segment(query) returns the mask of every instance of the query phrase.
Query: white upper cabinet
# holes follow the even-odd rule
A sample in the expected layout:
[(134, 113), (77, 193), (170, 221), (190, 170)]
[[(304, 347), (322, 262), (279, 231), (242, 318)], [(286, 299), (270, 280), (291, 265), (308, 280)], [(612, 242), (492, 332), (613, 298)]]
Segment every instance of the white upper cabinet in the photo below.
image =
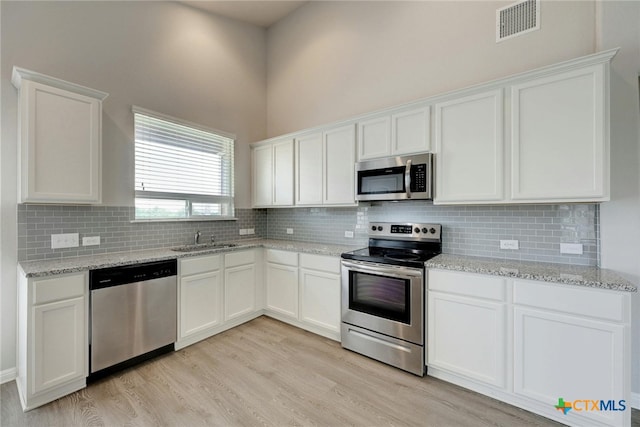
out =
[(436, 203), (450, 203), (476, 201), (500, 201), (504, 198), (503, 183), (503, 99), (501, 90), (495, 90), (440, 103), (435, 105), (436, 117), (435, 130), (436, 148)]
[(511, 87), (512, 119), (511, 158), (512, 199), (518, 201), (603, 201), (609, 199), (608, 170), (608, 146), (605, 85), (605, 64), (601, 64), (528, 81)]
[(431, 151), (430, 136), (430, 107), (421, 108), (397, 113), (391, 116), (392, 131), (391, 132), (391, 155), (400, 155)]
[[(274, 182), (273, 174), (282, 171), (267, 160), (254, 156), (254, 207), (283, 206), (354, 205), (354, 161), (431, 152), (435, 153), (435, 204), (496, 204), (598, 202), (609, 200), (610, 175), (609, 116), (609, 64), (618, 49), (612, 49), (400, 106), (352, 118), (346, 122), (295, 132), (295, 196), (291, 203), (273, 203), (273, 190), (291, 186)], [(260, 167), (271, 172), (260, 173)], [(263, 199), (272, 202), (256, 203)]]
[(296, 160), (295, 164), (296, 174), (296, 192), (295, 205), (355, 205), (355, 186), (354, 181), (355, 169), (355, 132), (354, 125), (347, 125), (334, 128), (296, 138)]
[(107, 97), (106, 93), (95, 90), (20, 68), (14, 67), (12, 81), (15, 87), (19, 89), (19, 117), (20, 171), (19, 202), (96, 204), (101, 202), (101, 137), (102, 101)]
[(389, 116), (386, 116), (363, 120), (358, 122), (358, 160), (363, 160), (388, 156), (390, 155), (391, 139), (391, 121)]
[[(609, 63), (617, 50), (611, 50), (522, 74), (473, 88), (474, 95), (464, 96), (464, 92), (443, 96), (441, 102), (436, 104), (436, 204), (457, 204), (598, 202), (609, 200), (609, 112), (608, 107)], [(488, 91), (476, 94), (484, 88)]]
[(321, 205), (323, 202), (323, 136), (321, 132), (303, 136), (296, 138), (295, 143), (296, 154), (295, 169), (295, 205)]
[(362, 160), (430, 151), (430, 107), (425, 107), (397, 112), (389, 115), (360, 120), (358, 124), (358, 160)]
[(293, 139), (285, 139), (252, 147), (252, 175), (253, 181), (252, 190), (253, 207), (293, 206), (294, 179), (293, 174), (294, 170)]
[(353, 205), (355, 202), (355, 129), (354, 124), (326, 130), (323, 137), (324, 180), (324, 192), (323, 203), (327, 205)]
[(252, 174), (253, 182), (252, 188), (253, 192), (252, 196), (253, 206), (258, 207), (271, 206), (273, 202), (273, 149), (271, 144), (252, 148)]

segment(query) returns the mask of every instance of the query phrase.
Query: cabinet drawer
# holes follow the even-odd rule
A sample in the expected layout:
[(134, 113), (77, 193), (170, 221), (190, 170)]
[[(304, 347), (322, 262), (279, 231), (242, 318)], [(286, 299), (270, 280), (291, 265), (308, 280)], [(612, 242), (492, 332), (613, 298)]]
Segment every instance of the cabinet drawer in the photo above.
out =
[(255, 250), (250, 250), (246, 251), (236, 252), (225, 254), (225, 267), (232, 267), (249, 264), (255, 263)]
[(336, 257), (317, 255), (302, 253), (300, 256), (300, 266), (305, 268), (338, 274), (340, 273), (340, 259)]
[(550, 310), (554, 310), (569, 314), (574, 314), (610, 320), (618, 322), (627, 322), (629, 318), (629, 313), (624, 299), (624, 295), (611, 291), (594, 289), (575, 286), (523, 280), (514, 280), (514, 304), (526, 305)]
[(266, 254), (266, 258), (267, 262), (293, 266), (298, 266), (298, 253), (296, 252), (283, 251), (281, 250), (268, 249)]
[(180, 276), (183, 276), (200, 273), (219, 269), (221, 265), (221, 255), (210, 255), (208, 256), (204, 256), (182, 259), (180, 260), (179, 267), (179, 272)]
[(456, 272), (441, 270), (429, 270), (428, 275), (428, 289), (431, 291), (438, 291), (499, 301), (504, 301), (505, 297), (506, 279), (496, 276)]
[(86, 274), (81, 272), (81, 274), (58, 276), (51, 278), (34, 280), (33, 285), (33, 303), (37, 305), (49, 302), (83, 296), (85, 292)]

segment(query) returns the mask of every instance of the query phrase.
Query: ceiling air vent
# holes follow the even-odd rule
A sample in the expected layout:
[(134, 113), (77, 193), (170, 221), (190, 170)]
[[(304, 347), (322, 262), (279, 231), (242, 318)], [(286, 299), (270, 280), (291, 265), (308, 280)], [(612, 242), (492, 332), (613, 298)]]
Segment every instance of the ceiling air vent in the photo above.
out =
[(527, 33), (533, 31), (538, 30), (540, 26), (539, 22), (540, 16), (540, 4), (539, 0), (523, 0), (505, 7), (498, 9), (496, 14), (497, 24), (496, 38), (498, 42)]

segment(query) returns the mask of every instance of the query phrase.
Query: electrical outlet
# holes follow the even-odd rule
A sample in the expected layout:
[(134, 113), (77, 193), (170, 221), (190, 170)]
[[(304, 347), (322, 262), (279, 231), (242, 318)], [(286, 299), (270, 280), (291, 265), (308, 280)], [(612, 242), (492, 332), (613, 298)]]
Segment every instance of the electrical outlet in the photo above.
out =
[(517, 250), (519, 249), (519, 241), (517, 240), (500, 240), (500, 249)]
[(286, 234), (293, 234), (294, 232), (292, 228), (287, 228), (286, 230)]
[(251, 229), (247, 229), (247, 234), (250, 235), (254, 235), (255, 233), (255, 229), (253, 228), (249, 228)]
[(79, 233), (67, 233), (65, 234), (51, 234), (51, 248), (53, 249), (62, 248), (79, 247)]
[(353, 238), (354, 236), (354, 232), (352, 231), (345, 231), (344, 233), (344, 237), (347, 238)]
[(92, 236), (90, 237), (83, 237), (82, 240), (82, 245), (85, 246), (100, 245), (100, 236)]
[(563, 254), (571, 254), (582, 255), (583, 253), (583, 245), (581, 244), (567, 243), (561, 243), (560, 246), (560, 253)]
[(242, 235), (247, 235), (247, 229), (239, 229), (239, 234)]

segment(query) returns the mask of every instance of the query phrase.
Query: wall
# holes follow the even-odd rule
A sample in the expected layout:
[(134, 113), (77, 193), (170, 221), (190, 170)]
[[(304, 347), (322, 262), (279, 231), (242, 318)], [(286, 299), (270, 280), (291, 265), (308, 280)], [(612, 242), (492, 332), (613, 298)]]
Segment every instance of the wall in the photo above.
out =
[(589, 1), (543, 1), (541, 8), (541, 29), (501, 43), (495, 41), (495, 14), (497, 8), (514, 1), (451, 1), (311, 2), (268, 29), (267, 125), (269, 137), (346, 118), (351, 116), (456, 89), (588, 54), (594, 51), (595, 12), (594, 3)]
[(2, 226), (1, 293), (2, 350), (0, 356), (0, 372), (15, 366), (15, 275), (17, 239), (16, 228), (16, 161), (17, 90), (10, 84), (11, 68), (16, 65), (110, 93), (104, 104), (103, 121), (103, 201), (106, 206), (131, 206), (133, 202), (133, 121), (131, 105), (139, 106), (236, 134), (236, 192), (238, 209), (250, 206), (249, 175), (249, 152), (248, 143), (265, 137), (266, 76), (266, 52), (265, 31), (261, 28), (208, 14), (176, 2), (30, 2), (1, 1), (1, 63), (0, 76), (2, 129), (1, 133), (2, 189), (1, 222)]
[[(640, 2), (607, 2), (598, 5), (598, 49), (621, 48), (613, 60), (611, 70), (611, 161), (612, 169), (611, 180), (612, 190), (611, 201), (601, 205), (601, 248), (602, 266), (619, 271), (636, 284), (640, 284), (640, 201), (640, 94), (638, 84), (640, 73)], [(635, 293), (633, 302), (632, 349), (632, 390), (636, 393), (635, 405), (640, 408), (640, 293)]]

